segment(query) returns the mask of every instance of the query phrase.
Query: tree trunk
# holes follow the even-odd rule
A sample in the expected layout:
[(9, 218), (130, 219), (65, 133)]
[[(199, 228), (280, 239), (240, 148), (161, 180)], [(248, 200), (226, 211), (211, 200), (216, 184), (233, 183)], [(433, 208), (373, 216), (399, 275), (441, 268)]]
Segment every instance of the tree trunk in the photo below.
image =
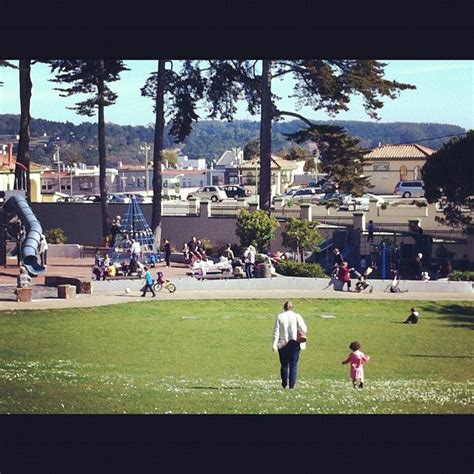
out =
[(260, 209), (270, 212), (271, 202), (271, 136), (272, 130), (273, 108), (271, 93), (271, 60), (262, 60), (262, 67), (261, 94), (261, 113), (260, 136), (260, 178), (259, 201)]
[(25, 190), (27, 200), (31, 200), (30, 165), (30, 155), (29, 151), (30, 133), (30, 105), (32, 88), (31, 73), (31, 59), (19, 60), (19, 76), (20, 98), (20, 106), (21, 112), (20, 121), (19, 142), (15, 169), (14, 188), (18, 190)]
[(106, 156), (105, 133), (104, 102), (104, 81), (105, 71), (104, 60), (99, 60), (99, 70), (98, 93), (99, 97), (98, 114), (98, 140), (99, 162), (99, 182), (101, 202), (102, 231), (104, 242), (109, 234), (109, 227), (108, 204), (107, 198), (108, 190), (106, 178)]
[(161, 166), (163, 159), (164, 131), (165, 127), (164, 110), (165, 67), (166, 62), (163, 58), (158, 61), (157, 87), (155, 103), (155, 128), (153, 158), (153, 196), (152, 219), (152, 230), (154, 234), (156, 248), (159, 248), (161, 241), (162, 198), (162, 171)]

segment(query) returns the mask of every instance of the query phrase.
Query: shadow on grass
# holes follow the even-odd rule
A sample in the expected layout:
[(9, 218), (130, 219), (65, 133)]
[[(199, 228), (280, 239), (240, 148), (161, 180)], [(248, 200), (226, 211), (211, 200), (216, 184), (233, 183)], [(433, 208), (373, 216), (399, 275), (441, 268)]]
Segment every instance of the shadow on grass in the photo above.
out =
[(469, 307), (457, 304), (451, 304), (442, 306), (434, 305), (430, 305), (427, 309), (435, 313), (441, 314), (440, 319), (452, 323), (451, 325), (455, 327), (464, 328), (474, 330), (474, 307)]
[(439, 358), (460, 359), (474, 359), (474, 356), (467, 356), (463, 355), (457, 356), (443, 355), (439, 355), (419, 354), (407, 354), (406, 357), (430, 358)]

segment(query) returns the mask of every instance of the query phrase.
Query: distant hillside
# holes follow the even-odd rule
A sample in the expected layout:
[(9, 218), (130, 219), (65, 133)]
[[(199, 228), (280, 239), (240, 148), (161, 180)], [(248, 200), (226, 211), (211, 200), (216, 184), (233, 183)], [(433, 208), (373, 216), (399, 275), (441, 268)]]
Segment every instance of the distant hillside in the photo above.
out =
[[(85, 122), (77, 126), (69, 122), (57, 122), (32, 118), (31, 123), (31, 137), (43, 137), (39, 140), (32, 140), (32, 160), (41, 163), (49, 163), (53, 154), (55, 145), (59, 144), (61, 160), (67, 163), (78, 162), (93, 164), (98, 163), (97, 138), (97, 124)], [(438, 138), (465, 132), (463, 128), (454, 125), (431, 123), (378, 123), (359, 121), (335, 121), (318, 121), (317, 123), (342, 126), (351, 135), (360, 139), (362, 147), (373, 148), (380, 144), (419, 143), (435, 149), (440, 148), (450, 138)], [(224, 151), (236, 147), (242, 148), (250, 141), (259, 138), (259, 122), (237, 120), (233, 122), (202, 121), (195, 124), (193, 131), (182, 145), (182, 152), (193, 158), (204, 158), (209, 161), (219, 158)], [(139, 149), (142, 142), (153, 143), (154, 131), (152, 127), (138, 126), (122, 126), (110, 123), (106, 125), (108, 161), (111, 165), (119, 161), (126, 163), (142, 163), (144, 158)], [(302, 126), (302, 122), (296, 120), (288, 122), (278, 122), (273, 125), (272, 147), (274, 151), (292, 146), (282, 134), (294, 132)], [(19, 115), (0, 115), (0, 135), (17, 135), (19, 128)], [(165, 147), (169, 148), (175, 146), (170, 136), (165, 136)]]

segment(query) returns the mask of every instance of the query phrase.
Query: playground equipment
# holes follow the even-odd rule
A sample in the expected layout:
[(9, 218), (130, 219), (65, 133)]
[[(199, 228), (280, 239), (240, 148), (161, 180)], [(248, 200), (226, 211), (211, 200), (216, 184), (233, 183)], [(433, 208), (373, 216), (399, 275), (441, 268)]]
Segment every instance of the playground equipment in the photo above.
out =
[(320, 263), (328, 274), (330, 274), (332, 270), (334, 262), (333, 248), (338, 247), (347, 262), (358, 262), (360, 258), (359, 250), (360, 244), (360, 234), (352, 229), (346, 229), (342, 230), (338, 229), (333, 231), (333, 236), (322, 243), (317, 251), (315, 251), (306, 259), (306, 263)]
[(141, 252), (143, 256), (143, 263), (148, 264), (153, 264), (164, 260), (160, 252), (155, 249), (160, 246), (155, 241), (154, 235), (145, 218), (142, 212), (135, 196), (131, 195), (131, 200), (122, 219), (122, 231), (117, 235), (114, 247), (110, 255), (112, 262), (130, 258), (129, 243), (126, 238), (135, 240), (139, 242), (141, 247)]
[(45, 271), (45, 267), (38, 262), (38, 254), (43, 231), (40, 223), (33, 212), (24, 196), (19, 193), (10, 196), (5, 202), (2, 210), (3, 218), (0, 227), (0, 231), (1, 235), (0, 240), (0, 263), (6, 264), (6, 234), (10, 235), (12, 239), (16, 240), (21, 264), (26, 267), (30, 275), (37, 276)]

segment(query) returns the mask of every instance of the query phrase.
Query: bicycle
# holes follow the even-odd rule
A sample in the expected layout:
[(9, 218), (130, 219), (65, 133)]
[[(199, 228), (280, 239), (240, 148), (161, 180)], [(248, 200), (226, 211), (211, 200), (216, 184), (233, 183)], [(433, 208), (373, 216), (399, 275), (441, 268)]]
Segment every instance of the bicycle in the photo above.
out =
[(176, 286), (172, 283), (167, 280), (165, 280), (165, 281), (161, 283), (159, 282), (158, 281), (154, 283), (153, 288), (157, 292), (162, 290), (163, 288), (167, 289), (170, 293), (174, 293), (176, 290)]

